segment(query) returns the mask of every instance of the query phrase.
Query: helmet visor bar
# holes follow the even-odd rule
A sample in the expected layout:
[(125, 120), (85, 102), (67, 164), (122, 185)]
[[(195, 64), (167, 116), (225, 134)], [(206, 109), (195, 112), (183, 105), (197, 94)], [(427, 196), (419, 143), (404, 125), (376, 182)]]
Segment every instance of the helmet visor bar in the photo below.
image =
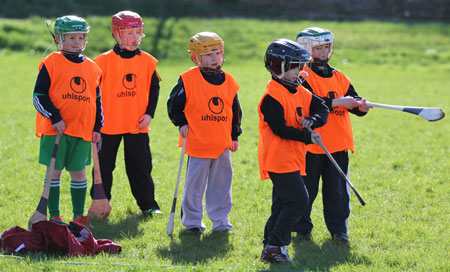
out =
[(58, 49), (66, 53), (73, 54), (77, 54), (82, 53), (85, 49), (88, 42), (88, 33), (86, 32), (68, 32), (70, 33), (65, 33), (59, 36), (60, 40), (58, 43)]
[(303, 59), (286, 56), (285, 58), (284, 56), (284, 60), (283, 62), (284, 64), (282, 68), (283, 70), (284, 68), (284, 72), (297, 68), (299, 68), (299, 70), (302, 70), (307, 63), (309, 63), (309, 59)]
[(143, 28), (141, 27), (138, 27), (134, 28), (119, 28), (115, 36), (116, 40), (118, 43), (121, 49), (127, 49), (125, 50), (133, 51), (137, 49), (140, 45), (142, 38), (145, 36), (143, 32)]
[(314, 61), (314, 62), (323, 61), (327, 61), (330, 59), (333, 52), (333, 44), (329, 43), (324, 43), (326, 44), (322, 44), (312, 47), (312, 54), (311, 54)]
[(221, 50), (217, 50), (201, 53), (200, 54), (200, 58), (198, 66), (205, 72), (208, 73), (217, 73), (223, 65), (224, 61), (224, 51), (222, 48)]
[(303, 62), (297, 61), (299, 62), (289, 62), (287, 66), (287, 70), (286, 71), (299, 67), (300, 70), (302, 70), (306, 64), (307, 63)]

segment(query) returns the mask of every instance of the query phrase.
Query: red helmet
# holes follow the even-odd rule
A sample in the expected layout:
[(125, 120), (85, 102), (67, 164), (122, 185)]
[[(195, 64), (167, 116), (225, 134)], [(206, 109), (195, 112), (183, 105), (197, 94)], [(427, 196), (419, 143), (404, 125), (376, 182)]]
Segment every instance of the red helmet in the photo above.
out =
[[(134, 12), (130, 11), (120, 11), (112, 16), (112, 29), (113, 35), (119, 45), (122, 49), (126, 49), (131, 51), (138, 48), (142, 37), (144, 37), (144, 24), (142, 19), (140, 15)], [(124, 32), (130, 30), (136, 30), (137, 34), (135, 39), (132, 39), (125, 37)]]

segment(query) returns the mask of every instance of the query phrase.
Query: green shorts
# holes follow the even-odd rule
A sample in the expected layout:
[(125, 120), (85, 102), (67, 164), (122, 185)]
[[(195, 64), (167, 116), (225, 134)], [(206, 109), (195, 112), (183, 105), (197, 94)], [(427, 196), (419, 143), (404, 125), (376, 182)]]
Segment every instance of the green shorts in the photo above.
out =
[[(60, 141), (57, 152), (55, 165), (55, 169), (59, 170), (63, 170), (65, 167), (67, 171), (79, 171), (84, 169), (86, 165), (90, 165), (91, 161), (91, 142), (85, 141), (81, 138), (65, 135), (63, 134), (60, 139)], [(53, 150), (54, 144), (56, 139), (56, 135), (43, 135), (40, 142), (40, 146), (39, 163), (49, 166)]]

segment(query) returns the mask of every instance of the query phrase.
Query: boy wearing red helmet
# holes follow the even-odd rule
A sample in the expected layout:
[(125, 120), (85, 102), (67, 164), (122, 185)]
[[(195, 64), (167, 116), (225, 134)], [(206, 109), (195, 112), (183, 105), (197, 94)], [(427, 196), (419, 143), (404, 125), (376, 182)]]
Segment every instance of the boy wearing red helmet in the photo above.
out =
[(167, 102), (168, 113), (171, 120), (179, 129), (181, 137), (186, 139), (186, 152), (189, 156), (182, 201), (182, 222), (186, 229), (196, 235), (200, 235), (206, 228), (202, 221), (203, 215), (202, 199), (205, 193), (206, 213), (213, 223), (212, 231), (229, 231), (232, 227), (228, 217), (232, 207), (232, 196), (231, 192), (232, 176), (232, 169), (230, 151), (235, 152), (238, 148), (238, 137), (242, 132), (240, 125), (242, 113), (237, 93), (239, 86), (232, 76), (221, 69), (224, 61), (224, 42), (215, 32), (199, 32), (189, 40), (189, 49), (192, 61), (198, 65), (183, 73), (171, 92)]
[[(102, 131), (102, 143), (98, 153), (103, 186), (108, 200), (110, 200), (116, 156), (121, 141), (124, 140), (124, 153), (126, 170), (132, 193), (143, 214), (150, 216), (161, 213), (159, 206), (154, 197), (154, 183), (151, 176), (152, 166), (152, 159), (149, 144), (149, 125), (154, 116), (159, 94), (159, 86), (160, 78), (156, 70), (158, 60), (151, 55), (139, 49), (140, 42), (144, 35), (144, 24), (142, 19), (137, 13), (130, 11), (122, 11), (112, 15), (112, 34), (117, 43), (114, 48), (98, 56), (95, 60), (102, 70), (101, 90), (105, 121)], [(93, 187), (91, 187), (91, 197), (95, 197)]]

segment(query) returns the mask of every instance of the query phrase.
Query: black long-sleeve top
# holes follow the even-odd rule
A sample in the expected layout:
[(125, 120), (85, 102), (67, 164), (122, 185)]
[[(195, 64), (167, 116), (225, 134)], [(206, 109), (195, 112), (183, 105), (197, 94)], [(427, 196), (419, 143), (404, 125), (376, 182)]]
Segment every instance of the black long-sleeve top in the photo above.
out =
[[(286, 125), (286, 121), (284, 117), (284, 109), (280, 103), (270, 95), (266, 95), (261, 104), (260, 108), (266, 122), (267, 122), (273, 133), (281, 138), (286, 139), (304, 142), (306, 144), (311, 144), (311, 133), (306, 130), (293, 127)], [(329, 112), (327, 107), (322, 99), (315, 95), (312, 95), (309, 111), (310, 111), (310, 119), (313, 123), (312, 129), (323, 126), (327, 121)], [(296, 89), (282, 84), (278, 79), (272, 78), (284, 86), (286, 90), (292, 93), (297, 93)]]
[[(50, 119), (53, 125), (54, 124), (62, 120), (59, 110), (54, 105), (49, 96), (49, 90), (51, 85), (51, 81), (45, 64), (43, 64), (40, 70), (36, 81), (34, 90), (33, 95), (33, 102), (36, 109), (41, 114), (45, 117)], [(97, 85), (96, 92), (97, 97), (96, 100), (96, 118), (94, 128), (94, 132), (99, 132), (104, 123), (103, 117), (101, 100), (100, 89)], [(82, 63), (86, 58), (82, 55), (71, 55), (67, 54), (63, 55), (70, 61), (76, 63)]]
[[(319, 69), (319, 67), (315, 65), (312, 65), (311, 68), (317, 75), (324, 78), (331, 78), (335, 69), (327, 64), (324, 68), (325, 69)], [(354, 98), (358, 101), (359, 101), (363, 98), (359, 97), (352, 84), (350, 84), (348, 89), (345, 95), (343, 96), (350, 96)], [(326, 96), (325, 97), (321, 97), (325, 102), (326, 106), (328, 107), (331, 112), (332, 109), (332, 102), (333, 98), (330, 98)], [(348, 111), (358, 116), (363, 116), (367, 114), (367, 112), (361, 112), (357, 106), (356, 108), (349, 110)], [(314, 94), (314, 91), (310, 85), (305, 81), (301, 84)]]
[[(179, 77), (177, 84), (173, 88), (171, 92), (167, 101), (167, 108), (169, 117), (173, 124), (180, 127), (180, 128), (188, 123), (185, 115), (184, 110), (186, 102), (186, 94), (184, 90), (184, 85), (181, 77)], [(237, 141), (239, 136), (242, 132), (241, 123), (242, 111), (239, 100), (238, 94), (236, 94), (233, 101), (232, 110), (233, 114), (232, 123), (232, 128), (231, 137), (233, 141)], [(225, 80), (225, 73), (221, 70), (217, 74), (209, 75), (202, 72), (202, 75), (205, 80), (211, 84), (216, 85), (222, 84)]]
[[(150, 87), (149, 99), (146, 111), (146, 114), (150, 115), (153, 119), (154, 117), (155, 111), (156, 109), (159, 96), (160, 88), (160, 84), (159, 86), (160, 79), (156, 70), (155, 71), (152, 76)], [(128, 58), (126, 59), (132, 58), (136, 55), (140, 55), (141, 53), (140, 49), (139, 48), (134, 51), (123, 50), (116, 44), (113, 49), (114, 52), (122, 58)]]

